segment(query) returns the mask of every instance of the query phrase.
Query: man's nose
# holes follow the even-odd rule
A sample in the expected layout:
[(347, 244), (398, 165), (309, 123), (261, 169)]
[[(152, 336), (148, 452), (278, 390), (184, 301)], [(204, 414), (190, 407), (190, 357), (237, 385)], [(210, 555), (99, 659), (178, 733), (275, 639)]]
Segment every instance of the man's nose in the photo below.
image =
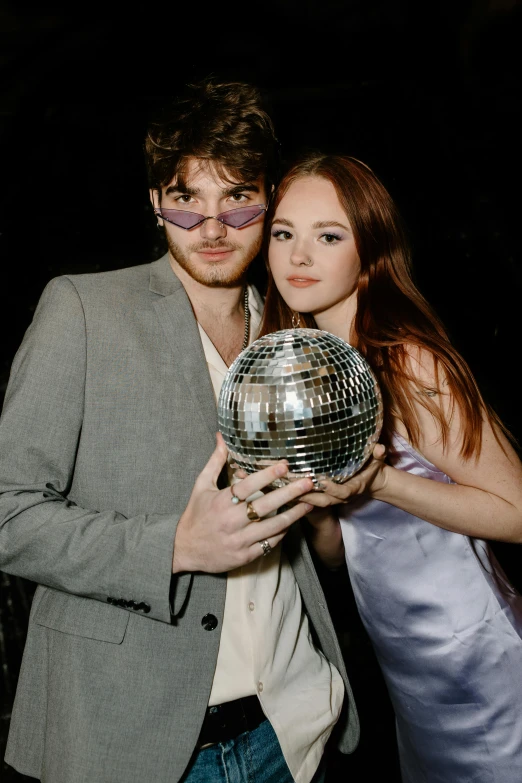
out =
[(214, 240), (225, 237), (227, 234), (226, 226), (215, 217), (208, 217), (201, 226), (201, 236), (205, 239)]

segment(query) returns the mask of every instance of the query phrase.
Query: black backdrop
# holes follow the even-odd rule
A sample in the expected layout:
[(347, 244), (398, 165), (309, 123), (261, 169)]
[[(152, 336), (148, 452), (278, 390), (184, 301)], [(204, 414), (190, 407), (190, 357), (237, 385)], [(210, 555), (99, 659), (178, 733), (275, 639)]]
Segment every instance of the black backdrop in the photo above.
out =
[(74, 10), (66, 3), (48, 2), (44, 14), (35, 0), (25, 0), (23, 14), (12, 1), (0, 15), (3, 60), (0, 73), (3, 85), (0, 148), (3, 171), (0, 210), (2, 377), (4, 386), (10, 363), (44, 284), (55, 274), (107, 269), (148, 261), (161, 251), (148, 204), (141, 146), (148, 116), (186, 82), (207, 75), (255, 82), (268, 96), (284, 151), (289, 157), (302, 146), (348, 152), (368, 162), (384, 180), (401, 206), (414, 244), (417, 280), (448, 325), (453, 338), (477, 374), (489, 398), (518, 436), (522, 431), (515, 380), (520, 332), (518, 314), (521, 286), (519, 214), (520, 148), (519, 53), (521, 6), (513, 0), (478, 0), (462, 3), (446, 0), (430, 5), (399, 0), (306, 0), (212, 6), (208, 4), (156, 4), (138, 13), (121, 4), (89, 4), (88, 9)]
[[(224, 4), (155, 2), (130, 11), (130, 4), (93, 2), (74, 7), (69, 3), (25, 0), (23, 4), (11, 1), (0, 7), (0, 77), (3, 88), (0, 119), (1, 193), (0, 392), (5, 390), (10, 364), (45, 283), (56, 274), (104, 270), (150, 261), (162, 252), (148, 203), (141, 147), (148, 116), (186, 83), (208, 75), (254, 82), (267, 94), (284, 152), (289, 158), (303, 146), (349, 153), (367, 162), (382, 177), (399, 204), (411, 232), (418, 285), (445, 320), (454, 341), (473, 368), (486, 395), (518, 438), (522, 437), (518, 379), (522, 277), (519, 219), (521, 162), (520, 143), (520, 62), (521, 5), (515, 0), (443, 0), (434, 4), (395, 0), (286, 0)], [(500, 558), (520, 588), (520, 558), (515, 547), (497, 546)]]

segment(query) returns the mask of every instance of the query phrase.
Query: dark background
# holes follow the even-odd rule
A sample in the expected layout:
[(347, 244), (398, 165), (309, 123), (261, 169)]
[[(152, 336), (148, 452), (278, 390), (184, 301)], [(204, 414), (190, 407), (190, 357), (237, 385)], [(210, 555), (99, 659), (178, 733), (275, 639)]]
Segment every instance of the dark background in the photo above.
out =
[[(0, 192), (0, 396), (6, 388), (10, 365), (45, 283), (57, 274), (105, 270), (151, 261), (162, 252), (148, 202), (141, 146), (148, 118), (186, 83), (207, 76), (255, 82), (265, 93), (287, 158), (304, 146), (351, 154), (367, 162), (386, 183), (405, 217), (413, 244), (417, 283), (445, 321), (453, 340), (472, 367), (487, 398), (517, 437), (522, 438), (519, 377), (522, 296), (521, 236), (519, 224), (520, 148), (520, 78), (521, 4), (515, 0), (423, 3), (403, 0), (284, 0), (278, 2), (192, 3), (149, 3), (130, 11), (130, 4), (92, 2), (73, 8), (71, 3), (26, 1), (0, 4), (0, 154), (3, 175)], [(389, 770), (388, 781), (396, 780), (392, 714), (371, 651), (351, 606), (340, 613), (340, 631), (361, 709), (363, 741), (349, 764), (337, 760), (331, 781), (360, 769), (370, 781), (384, 760)], [(0, 574), (1, 749), (7, 728), (32, 588), (27, 582)], [(520, 589), (521, 559), (515, 547), (496, 545), (496, 552)], [(0, 772), (2, 782), (22, 780), (4, 767)]]

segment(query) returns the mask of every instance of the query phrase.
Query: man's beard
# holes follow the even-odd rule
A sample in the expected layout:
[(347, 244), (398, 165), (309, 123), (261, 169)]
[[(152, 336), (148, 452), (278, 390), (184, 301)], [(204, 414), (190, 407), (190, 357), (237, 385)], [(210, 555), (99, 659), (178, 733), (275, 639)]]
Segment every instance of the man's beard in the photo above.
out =
[[(166, 231), (166, 238), (171, 256), (188, 275), (197, 282), (210, 287), (234, 287), (242, 281), (250, 264), (260, 251), (262, 242), (261, 236), (253, 243), (247, 247), (227, 241), (202, 241), (182, 249)], [(190, 259), (191, 254), (203, 250), (223, 250), (240, 251), (238, 260), (231, 266), (229, 260), (221, 262), (209, 262), (204, 265), (195, 263)]]

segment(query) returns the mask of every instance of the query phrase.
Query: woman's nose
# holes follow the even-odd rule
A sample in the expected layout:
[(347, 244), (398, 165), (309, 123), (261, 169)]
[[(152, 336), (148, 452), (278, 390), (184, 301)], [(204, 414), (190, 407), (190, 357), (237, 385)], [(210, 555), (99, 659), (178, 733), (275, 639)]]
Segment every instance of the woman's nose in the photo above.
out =
[(226, 226), (215, 217), (208, 217), (201, 226), (201, 236), (206, 239), (215, 240), (226, 236), (227, 232)]
[(290, 257), (290, 263), (296, 266), (309, 265), (309, 255), (306, 251), (306, 247), (299, 247), (295, 246), (292, 251)]

